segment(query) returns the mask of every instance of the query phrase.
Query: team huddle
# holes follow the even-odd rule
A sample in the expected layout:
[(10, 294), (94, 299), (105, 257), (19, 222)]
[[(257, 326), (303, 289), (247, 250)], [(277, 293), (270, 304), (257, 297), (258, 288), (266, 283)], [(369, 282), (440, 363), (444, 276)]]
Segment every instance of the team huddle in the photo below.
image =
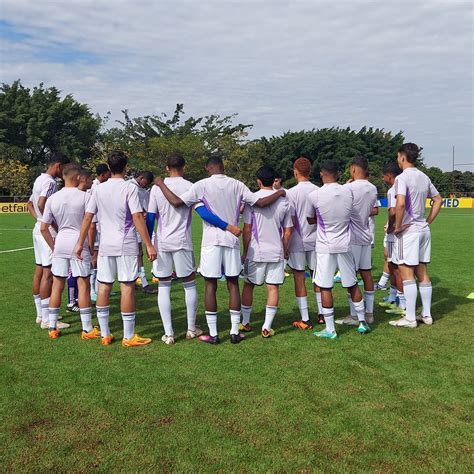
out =
[[(338, 184), (339, 171), (335, 161), (324, 161), (320, 166), (321, 188), (311, 182), (312, 163), (304, 156), (294, 160), (293, 169), (296, 185), (287, 191), (276, 185), (278, 175), (271, 167), (263, 166), (255, 173), (259, 191), (254, 193), (243, 183), (225, 175), (223, 160), (219, 154), (211, 154), (206, 163), (208, 177), (193, 184), (184, 178), (186, 162), (179, 153), (167, 157), (167, 179), (155, 178), (148, 170), (127, 181), (128, 157), (118, 150), (110, 153), (105, 164), (97, 166), (97, 179), (61, 154), (51, 155), (47, 171), (36, 179), (28, 205), (30, 213), (36, 221), (33, 234), (36, 269), (33, 280), (33, 295), (36, 307), (36, 321), (55, 340), (69, 325), (59, 320), (62, 295), (67, 280), (70, 294), (68, 308), (79, 310), (82, 327), (81, 340), (99, 339), (104, 346), (115, 341), (109, 327), (109, 303), (114, 281), (120, 282), (120, 308), (123, 324), (122, 346), (127, 347), (147, 345), (152, 341), (135, 333), (135, 300), (136, 282), (139, 277), (145, 293), (154, 293), (147, 280), (143, 262), (143, 246), (153, 266), (152, 275), (158, 279), (158, 309), (164, 328), (162, 340), (165, 344), (175, 344), (171, 298), (172, 279), (182, 281), (187, 317), (186, 339), (197, 339), (208, 344), (219, 344), (217, 296), (218, 280), (225, 278), (229, 295), (230, 340), (234, 345), (244, 340), (246, 332), (252, 331), (251, 318), (254, 287), (266, 284), (267, 298), (261, 336), (266, 339), (275, 335), (272, 326), (279, 306), (279, 288), (284, 283), (286, 267), (292, 270), (299, 316), (292, 326), (302, 330), (312, 330), (315, 323), (326, 326), (313, 334), (319, 338), (337, 339), (336, 324), (353, 325), (360, 334), (369, 334), (374, 318), (374, 292), (391, 282), (390, 294), (380, 305), (400, 318), (389, 322), (395, 327), (416, 328), (418, 323), (432, 324), (431, 307), (432, 286), (426, 269), (431, 257), (430, 225), (441, 210), (441, 197), (427, 176), (415, 167), (420, 150), (415, 144), (407, 143), (398, 149), (397, 161), (386, 163), (382, 179), (391, 187), (387, 193), (388, 212), (384, 244), (386, 261), (381, 279), (374, 285), (372, 274), (373, 218), (378, 212), (377, 189), (369, 180), (368, 163), (364, 157), (353, 158), (350, 167), (350, 180), (345, 184)], [(347, 291), (350, 315), (335, 321), (332, 289), (336, 276)], [(203, 219), (203, 230), (198, 271), (195, 266), (191, 227), (194, 211)], [(196, 283), (197, 272), (205, 279), (204, 305), (208, 334), (196, 325), (198, 298)], [(311, 274), (317, 314), (311, 322), (306, 284), (306, 271)], [(96, 303), (97, 328), (92, 322), (91, 301)], [(432, 198), (431, 210), (425, 219), (425, 201)], [(57, 192), (56, 178), (62, 178), (65, 186)], [(418, 290), (422, 305), (421, 314), (416, 312)], [(242, 273), (244, 280), (242, 294), (238, 282)], [(363, 292), (358, 283), (358, 273), (363, 281)]]

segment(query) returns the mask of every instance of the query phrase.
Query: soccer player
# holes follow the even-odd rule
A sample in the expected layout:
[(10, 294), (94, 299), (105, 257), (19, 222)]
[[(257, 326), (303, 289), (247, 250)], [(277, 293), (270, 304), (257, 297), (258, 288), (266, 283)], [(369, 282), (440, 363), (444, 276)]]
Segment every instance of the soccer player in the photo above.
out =
[[(152, 234), (155, 220), (158, 219), (158, 228), (155, 234), (155, 247), (157, 251), (157, 257), (153, 266), (153, 275), (159, 279), (158, 290), (158, 306), (165, 333), (162, 338), (163, 343), (171, 345), (175, 343), (171, 312), (171, 283), (173, 271), (183, 284), (187, 315), (187, 328), (186, 339), (193, 339), (203, 334), (202, 330), (196, 326), (196, 316), (198, 299), (195, 278), (194, 254), (192, 244), (192, 209), (184, 206), (174, 208), (167, 200), (158, 186), (153, 186), (150, 197), (147, 218), (148, 235)], [(191, 188), (192, 183), (183, 178), (186, 163), (182, 155), (178, 153), (174, 153), (167, 157), (167, 171), (170, 176), (163, 181), (176, 195), (181, 196)], [(223, 230), (233, 231), (236, 236), (240, 235), (240, 229), (236, 226), (230, 225), (219, 220), (209, 220), (203, 213), (207, 209), (202, 205), (195, 210), (212, 225), (217, 225)]]
[[(204, 221), (203, 230), (200, 265), (201, 274), (205, 280), (205, 300), (206, 318), (209, 329), (209, 335), (200, 335), (198, 339), (205, 343), (216, 344), (220, 342), (217, 330), (217, 303), (216, 299), (217, 281), (221, 276), (223, 271), (227, 281), (227, 286), (229, 293), (229, 307), (231, 322), (231, 343), (237, 344), (243, 340), (245, 336), (239, 331), (241, 304), (238, 278), (241, 270), (240, 242), (236, 236)], [(264, 198), (259, 198), (253, 193), (241, 182), (225, 175), (222, 156), (216, 153), (210, 156), (206, 163), (206, 167), (209, 177), (194, 183), (188, 191), (179, 197), (169, 190), (161, 178), (154, 181), (172, 205), (177, 207), (183, 205), (192, 206), (201, 201), (211, 211), (225, 221), (235, 225), (239, 224), (241, 203), (263, 207), (271, 204), (286, 193), (282, 189)]]
[[(442, 198), (428, 177), (415, 166), (421, 149), (415, 143), (405, 143), (398, 149), (397, 160), (399, 165), (403, 172), (395, 178), (396, 207), (395, 212), (395, 229), (397, 252), (397, 261), (403, 283), (403, 291), (406, 302), (406, 313), (404, 317), (390, 322), (391, 326), (413, 328), (417, 327), (417, 320), (429, 325), (433, 323), (431, 311), (432, 285), (427, 270), (427, 266), (431, 258), (431, 241), (430, 226), (440, 211), (442, 204)], [(415, 276), (419, 283), (419, 290), (422, 303), (422, 311), (420, 315), (416, 316), (417, 286)], [(433, 204), (427, 218), (424, 217), (426, 198), (432, 198)]]
[[(284, 283), (285, 273), (285, 265), (284, 258), (288, 251), (288, 247), (293, 228), (289, 204), (287, 199), (280, 199), (271, 205), (264, 208), (257, 208), (246, 205), (243, 216), (244, 225), (243, 234), (243, 256), (245, 281), (242, 293), (242, 311), (244, 319), (250, 329), (249, 321), (253, 302), (253, 292), (255, 285), (259, 286), (265, 283), (267, 288), (267, 300), (265, 312), (265, 320), (261, 331), (262, 337), (268, 338), (274, 335), (272, 327), (273, 320), (277, 313), (279, 301), (279, 286)], [(273, 169), (267, 166), (263, 166), (256, 172), (257, 182), (260, 189), (255, 195), (260, 198), (274, 194), (273, 185), (275, 178), (275, 173)]]
[[(372, 324), (374, 320), (373, 312), (374, 304), (374, 287), (372, 275), (372, 240), (373, 236), (370, 224), (370, 219), (377, 208), (377, 189), (368, 179), (368, 162), (366, 158), (359, 156), (352, 160), (350, 167), (350, 173), (351, 179), (345, 186), (351, 190), (353, 197), (353, 205), (351, 219), (350, 232), (351, 252), (354, 257), (355, 269), (361, 276), (364, 283), (364, 298), (366, 314), (365, 317), (367, 323)], [(350, 294), (348, 294), (348, 298), (350, 309), (350, 315), (343, 319), (336, 321), (338, 324), (359, 325), (359, 321)]]
[(277, 190), (284, 189), (282, 186), (282, 178), (280, 173), (275, 170), (275, 178), (272, 187), (273, 190)]
[(141, 205), (139, 200), (137, 187), (128, 181), (124, 180), (127, 170), (128, 158), (122, 151), (112, 151), (108, 157), (108, 166), (111, 172), (111, 178), (94, 189), (92, 196), (87, 206), (78, 241), (74, 253), (81, 259), (84, 243), (93, 218), (97, 214), (101, 232), (101, 238), (99, 246), (98, 267), (97, 278), (99, 282), (99, 289), (96, 306), (103, 346), (112, 343), (114, 339), (110, 332), (109, 325), (109, 307), (110, 295), (116, 276), (120, 284), (121, 299), (120, 304), (124, 330), (122, 346), (126, 347), (147, 345), (152, 341), (148, 338), (142, 338), (134, 333), (135, 325), (135, 281), (138, 275), (138, 244), (135, 229), (137, 229), (145, 245), (149, 259), (153, 261), (156, 257), (156, 251), (153, 246), (148, 235)]
[[(308, 199), (309, 194), (319, 187), (310, 182), (311, 168), (311, 161), (304, 157), (300, 157), (294, 162), (293, 170), (297, 185), (288, 190), (286, 195), (290, 204), (294, 229), (290, 239), (288, 253), (288, 265), (293, 271), (296, 301), (300, 314), (300, 320), (293, 322), (293, 326), (304, 330), (313, 328), (309, 315), (307, 292), (305, 280), (305, 271), (308, 267), (312, 275), (316, 267), (316, 254), (315, 250), (316, 236), (316, 226), (308, 224), (307, 217), (310, 213), (311, 205)], [(318, 311), (318, 323), (325, 323), (322, 314), (321, 293), (314, 286)]]
[[(51, 266), (52, 264), (52, 253), (50, 248), (44, 239), (40, 231), (41, 221), (42, 215), (48, 198), (54, 194), (57, 190), (56, 179), (62, 177), (62, 167), (70, 161), (68, 157), (60, 153), (53, 153), (49, 159), (46, 172), (41, 174), (35, 181), (33, 187), (31, 195), (28, 202), (28, 211), (36, 222), (33, 231), (33, 242), (36, 266), (34, 274), (32, 287), (34, 300), (36, 308), (36, 323), (41, 325), (43, 329), (49, 328), (49, 314), (48, 310), (52, 284)], [(60, 322), (60, 326), (64, 328), (69, 327), (69, 324)], [(51, 228), (51, 232), (55, 235), (55, 230)]]
[[(79, 308), (82, 325), (81, 339), (86, 340), (100, 338), (99, 328), (93, 328), (91, 320), (90, 285), (90, 252), (89, 245), (86, 239), (82, 260), (78, 260), (73, 254), (75, 245), (77, 241), (86, 206), (91, 195), (78, 189), (81, 169), (79, 165), (72, 163), (63, 166), (63, 176), (65, 187), (48, 199), (41, 221), (41, 232), (47, 243), (53, 252), (52, 263), (53, 285), (49, 305), (49, 337), (56, 340), (61, 333), (57, 326), (61, 302), (61, 297), (69, 271), (77, 280), (78, 290)], [(49, 228), (54, 221), (59, 230), (54, 240)]]
[[(317, 223), (316, 246), (316, 270), (313, 281), (321, 290), (323, 313), (326, 325), (326, 329), (313, 333), (316, 337), (334, 339), (338, 336), (335, 330), (332, 288), (335, 271), (339, 268), (342, 286), (348, 290), (355, 308), (359, 324), (357, 331), (362, 334), (370, 332), (370, 328), (365, 320), (365, 308), (363, 298), (357, 283), (354, 258), (351, 251), (350, 238), (350, 226), (354, 203), (354, 197), (351, 187), (337, 184), (339, 173), (336, 163), (332, 161), (324, 161), (320, 167), (320, 174), (323, 186), (310, 194), (309, 198), (312, 208), (308, 216), (308, 223)], [(316, 221), (314, 217), (316, 213)]]
[[(137, 188), (140, 201), (143, 209), (144, 217), (146, 218), (150, 196), (149, 186), (153, 183), (154, 177), (153, 173), (150, 171), (142, 171), (137, 174), (131, 181)], [(139, 262), (139, 274), (138, 274), (142, 287), (142, 292), (150, 294), (155, 294), (157, 291), (152, 289), (147, 281), (146, 274), (143, 262), (143, 250), (141, 238), (137, 232), (137, 236), (139, 248), (139, 254), (138, 258)]]

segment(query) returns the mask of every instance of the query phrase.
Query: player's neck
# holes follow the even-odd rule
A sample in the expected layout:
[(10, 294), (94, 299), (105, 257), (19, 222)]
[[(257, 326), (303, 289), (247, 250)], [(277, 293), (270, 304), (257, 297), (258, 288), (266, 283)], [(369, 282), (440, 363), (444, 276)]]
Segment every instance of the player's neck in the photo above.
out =
[(54, 172), (50, 169), (47, 169), (45, 174), (47, 174), (51, 176), (53, 178), (55, 178)]
[(353, 181), (360, 180), (368, 180), (368, 177), (363, 175), (354, 175), (353, 180)]
[(124, 179), (125, 175), (125, 173), (112, 173), (111, 178), (116, 179)]
[(180, 171), (174, 170), (170, 170), (169, 173), (168, 172), (170, 178), (179, 178), (183, 177), (183, 175)]
[(70, 188), (79, 187), (76, 184), (72, 183), (65, 182), (64, 184), (64, 188)]
[(308, 182), (310, 181), (309, 177), (297, 177), (296, 179), (298, 184), (304, 182)]
[(274, 191), (274, 188), (271, 186), (263, 186), (259, 189), (264, 190)]
[(404, 162), (401, 167), (403, 171), (410, 168), (416, 168), (415, 164), (413, 163), (408, 162)]

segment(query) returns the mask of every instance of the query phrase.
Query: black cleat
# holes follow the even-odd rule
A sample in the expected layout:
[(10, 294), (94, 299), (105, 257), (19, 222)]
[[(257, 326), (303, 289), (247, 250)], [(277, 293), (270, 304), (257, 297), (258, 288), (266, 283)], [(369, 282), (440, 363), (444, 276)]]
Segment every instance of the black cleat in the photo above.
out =
[(241, 341), (245, 339), (245, 337), (243, 334), (239, 333), (240, 334), (231, 334), (231, 343), (233, 344), (237, 344), (241, 342)]

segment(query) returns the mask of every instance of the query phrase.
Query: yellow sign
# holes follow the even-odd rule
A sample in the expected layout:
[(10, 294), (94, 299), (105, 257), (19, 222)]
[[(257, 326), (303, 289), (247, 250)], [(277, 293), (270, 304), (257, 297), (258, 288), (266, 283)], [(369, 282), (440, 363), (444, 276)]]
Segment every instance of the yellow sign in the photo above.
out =
[[(455, 209), (464, 208), (474, 208), (474, 198), (443, 198), (442, 204), (442, 208), (457, 208)], [(432, 206), (432, 200), (427, 198), (426, 202), (425, 207), (430, 209)]]
[(28, 211), (26, 202), (0, 202), (0, 213), (27, 213)]

